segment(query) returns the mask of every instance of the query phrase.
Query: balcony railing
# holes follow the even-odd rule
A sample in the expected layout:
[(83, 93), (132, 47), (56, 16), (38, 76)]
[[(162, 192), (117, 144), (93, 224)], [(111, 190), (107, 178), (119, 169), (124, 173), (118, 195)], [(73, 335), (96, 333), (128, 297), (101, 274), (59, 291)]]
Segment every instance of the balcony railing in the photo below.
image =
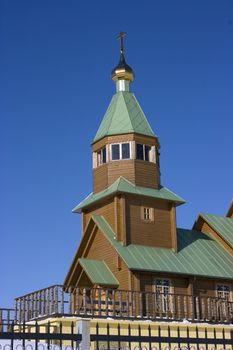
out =
[(14, 320), (14, 309), (6, 308), (0, 308), (0, 332), (7, 331), (8, 331), (11, 324)]
[(119, 318), (124, 319), (179, 320), (186, 319), (190, 321), (207, 322), (220, 322), (231, 323), (233, 320), (233, 303), (224, 299), (177, 294), (130, 291), (107, 289), (70, 288), (68, 292), (64, 292), (64, 286), (56, 285), (26, 295), (15, 299), (15, 305), (14, 322), (25, 322), (40, 318), (60, 316), (101, 317)]

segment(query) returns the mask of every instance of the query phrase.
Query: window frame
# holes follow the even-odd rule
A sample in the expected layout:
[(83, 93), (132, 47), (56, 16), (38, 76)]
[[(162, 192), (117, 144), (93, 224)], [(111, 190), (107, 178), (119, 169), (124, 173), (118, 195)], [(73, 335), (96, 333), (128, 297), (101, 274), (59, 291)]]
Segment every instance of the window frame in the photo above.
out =
[[(96, 158), (97, 167), (101, 166), (107, 163), (107, 149), (105, 145), (104, 147), (103, 147), (100, 149), (96, 151), (97, 159)], [(103, 152), (105, 148), (105, 162), (103, 162)], [(99, 159), (99, 152), (100, 154), (100, 162)]]
[[(135, 144), (135, 159), (140, 161), (151, 162), (152, 162), (151, 158), (152, 158), (151, 154), (152, 150), (152, 146), (147, 144), (144, 144), (137, 142)], [(137, 145), (141, 145), (142, 146), (143, 158), (144, 159), (137, 158)], [(146, 160), (146, 147), (150, 148), (149, 149), (148, 154), (148, 160)]]
[[(216, 291), (216, 297), (220, 299), (230, 301), (232, 300), (232, 296), (231, 285), (228, 283), (216, 283), (215, 289)], [(222, 297), (220, 297), (218, 293), (219, 293), (218, 288), (219, 287), (221, 286), (229, 288), (229, 294), (228, 292), (229, 297), (228, 298)], [(225, 292), (223, 291), (222, 291), (223, 293)]]
[[(153, 287), (155, 295), (155, 301), (154, 299), (155, 304), (155, 308), (157, 312), (161, 313), (166, 314), (170, 312), (173, 313), (174, 309), (173, 301), (174, 301), (173, 297), (172, 296), (174, 293), (174, 288), (172, 279), (168, 278), (160, 277), (155, 277), (153, 280)], [(157, 286), (156, 282), (159, 280), (163, 281), (167, 281), (169, 282), (169, 286), (162, 285), (164, 284), (158, 285), (163, 288), (163, 292), (157, 291)], [(168, 292), (164, 292), (164, 288), (162, 287), (169, 287)], [(159, 294), (159, 299), (158, 297)]]
[[(141, 218), (143, 222), (148, 223), (154, 223), (154, 215), (155, 217), (154, 213), (155, 209), (153, 207), (145, 206), (141, 206)], [(149, 210), (149, 216), (148, 220), (146, 217), (145, 219), (145, 210)]]
[[(123, 141), (125, 142), (121, 142), (111, 143), (110, 146), (110, 160), (116, 162), (114, 161), (118, 161), (122, 160), (123, 161), (132, 159), (132, 157), (131, 142), (129, 141)], [(112, 146), (115, 145), (119, 145), (119, 159), (112, 159)], [(124, 144), (128, 144), (129, 146), (129, 158), (122, 158), (122, 145)]]

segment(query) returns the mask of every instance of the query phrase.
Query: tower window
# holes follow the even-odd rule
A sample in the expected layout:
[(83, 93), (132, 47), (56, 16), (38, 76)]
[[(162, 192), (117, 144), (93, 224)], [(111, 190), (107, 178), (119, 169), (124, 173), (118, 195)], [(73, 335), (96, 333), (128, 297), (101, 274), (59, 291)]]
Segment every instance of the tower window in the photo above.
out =
[(142, 216), (142, 220), (149, 222), (155, 221), (154, 220), (154, 209), (152, 208), (146, 207), (142, 207), (141, 216)]
[(148, 208), (144, 208), (144, 220), (150, 220), (150, 209)]
[(147, 161), (150, 161), (150, 155), (151, 147), (147, 145), (140, 144), (136, 144), (136, 159)]
[(99, 166), (105, 163), (106, 163), (106, 147), (103, 148), (97, 152), (97, 165)]
[(113, 144), (115, 145), (111, 145), (111, 159), (114, 160), (119, 160), (120, 158), (120, 145), (118, 144)]
[(111, 160), (117, 160), (126, 159), (130, 159), (130, 143), (121, 143), (117, 144), (112, 144), (111, 147)]
[(122, 159), (129, 159), (130, 157), (130, 147), (129, 143), (124, 143), (120, 146), (122, 146)]

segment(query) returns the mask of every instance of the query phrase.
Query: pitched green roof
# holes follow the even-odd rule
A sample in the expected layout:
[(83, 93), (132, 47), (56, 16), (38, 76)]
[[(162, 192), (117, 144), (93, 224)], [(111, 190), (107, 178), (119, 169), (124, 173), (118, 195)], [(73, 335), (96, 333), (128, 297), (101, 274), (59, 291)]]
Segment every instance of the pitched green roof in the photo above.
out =
[(182, 229), (177, 229), (178, 249), (177, 253), (171, 249), (138, 245), (132, 245), (124, 246), (118, 241), (116, 239), (115, 233), (105, 219), (101, 216), (93, 215), (92, 218), (105, 236), (127, 265), (129, 269), (134, 270), (175, 273), (178, 274), (185, 274), (197, 276), (233, 279), (233, 257), (220, 245), (215, 241), (206, 235), (198, 231)]
[(93, 284), (101, 285), (105, 285), (118, 286), (119, 284), (118, 280), (115, 277), (104, 261), (94, 260), (82, 258), (81, 257), (78, 261), (90, 279)]
[(135, 185), (123, 177), (119, 177), (111, 186), (104, 190), (95, 194), (92, 193), (87, 197), (73, 209), (73, 212), (80, 212), (80, 210), (95, 203), (96, 202), (108, 196), (118, 193), (127, 193), (144, 196), (154, 198), (171, 201), (176, 203), (177, 205), (185, 203), (185, 202), (182, 198), (178, 196), (168, 189), (162, 186), (159, 190), (138, 186)]
[(201, 213), (200, 216), (209, 223), (210, 226), (215, 230), (233, 247), (233, 219), (231, 218), (225, 217), (209, 214), (205, 214)]
[(116, 93), (113, 97), (101, 123), (95, 137), (93, 141), (94, 142), (106, 136), (122, 134), (133, 133), (138, 133), (144, 135), (151, 136), (155, 136), (141, 108), (134, 95), (127, 91), (122, 91)]

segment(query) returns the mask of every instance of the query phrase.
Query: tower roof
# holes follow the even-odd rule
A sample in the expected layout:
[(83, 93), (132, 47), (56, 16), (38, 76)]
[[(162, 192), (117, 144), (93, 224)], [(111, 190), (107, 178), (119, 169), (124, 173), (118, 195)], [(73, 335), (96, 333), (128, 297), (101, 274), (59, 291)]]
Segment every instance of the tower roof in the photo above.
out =
[(95, 142), (106, 136), (122, 134), (135, 133), (155, 137), (155, 135), (148, 122), (146, 117), (143, 112), (134, 94), (128, 91), (118, 91), (113, 97), (106, 112), (97, 132), (93, 142)]

